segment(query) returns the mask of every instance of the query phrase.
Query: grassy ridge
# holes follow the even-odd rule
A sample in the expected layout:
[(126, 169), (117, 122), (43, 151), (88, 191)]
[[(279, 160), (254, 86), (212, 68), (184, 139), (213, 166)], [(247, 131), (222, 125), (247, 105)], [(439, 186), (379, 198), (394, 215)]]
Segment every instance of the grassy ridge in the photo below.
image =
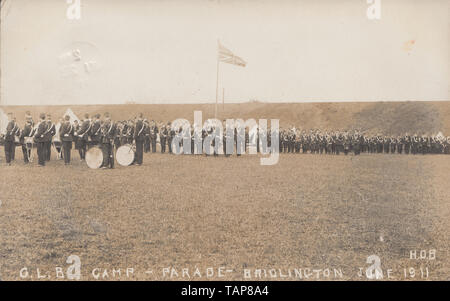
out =
[[(219, 119), (231, 118), (254, 119), (264, 118), (269, 119), (274, 118), (279, 120), (282, 127), (293, 125), (300, 128), (343, 129), (359, 128), (374, 133), (380, 132), (384, 134), (402, 134), (406, 132), (422, 134), (431, 134), (440, 131), (450, 136), (450, 102), (378, 102), (370, 103), (366, 102), (352, 103), (258, 103), (226, 104), (225, 107), (219, 105)], [(15, 106), (3, 107), (4, 112), (14, 112), (19, 122), (23, 124), (25, 112), (29, 110), (36, 119), (41, 112), (52, 113), (54, 121), (62, 116), (69, 106), (80, 119), (87, 112), (91, 114), (109, 112), (115, 120), (120, 120), (134, 118), (139, 112), (143, 112), (148, 118), (163, 122), (172, 121), (178, 118), (184, 118), (193, 121), (194, 111), (200, 109), (203, 113), (203, 120), (214, 117), (214, 104), (172, 104), (168, 105), (162, 104), (128, 104), (126, 105), (89, 105), (57, 106)]]

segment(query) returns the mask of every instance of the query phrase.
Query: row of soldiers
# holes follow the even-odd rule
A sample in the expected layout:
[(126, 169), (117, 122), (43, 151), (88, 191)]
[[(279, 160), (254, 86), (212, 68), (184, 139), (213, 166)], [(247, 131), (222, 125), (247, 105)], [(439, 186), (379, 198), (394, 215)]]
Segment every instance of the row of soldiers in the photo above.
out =
[[(78, 150), (81, 160), (85, 160), (87, 151), (90, 147), (98, 146), (102, 149), (104, 162), (102, 168), (114, 168), (114, 149), (126, 144), (131, 144), (135, 146), (135, 164), (142, 165), (144, 152), (156, 152), (156, 148), (158, 137), (162, 154), (166, 152), (166, 145), (168, 153), (172, 153), (172, 141), (179, 133), (183, 131), (183, 127), (175, 127), (169, 122), (165, 124), (146, 119), (141, 113), (134, 119), (113, 122), (108, 112), (103, 117), (99, 114), (94, 115), (91, 120), (89, 114), (85, 114), (83, 120), (71, 122), (69, 115), (59, 120), (58, 126), (54, 124), (50, 114), (40, 114), (39, 121), (36, 125), (27, 111), (25, 126), (21, 129), (12, 114), (8, 113), (9, 121), (4, 139), (6, 163), (10, 164), (15, 156), (15, 146), (22, 145), (23, 156), (26, 164), (31, 160), (33, 144), (37, 147), (38, 163), (42, 167), (51, 157), (51, 146), (54, 145), (59, 158), (64, 159), (65, 163), (70, 165), (72, 145)], [(270, 149), (272, 137), (277, 137), (279, 142), (279, 152), (284, 153), (303, 153), (336, 154), (353, 152), (356, 156), (362, 153), (375, 153), (450, 154), (450, 137), (445, 137), (440, 133), (436, 135), (412, 135), (406, 134), (402, 136), (370, 135), (364, 134), (358, 131), (336, 131), (332, 132), (317, 130), (303, 131), (293, 128), (283, 128), (273, 133), (270, 127), (262, 136), (256, 130), (257, 152), (267, 153)], [(191, 154), (195, 153), (196, 138), (203, 138), (216, 133), (214, 125), (199, 127), (195, 125), (190, 129), (191, 145)], [(244, 149), (246, 152), (249, 141), (253, 138), (246, 127)], [(226, 130), (223, 134), (223, 152), (226, 153)], [(217, 140), (213, 139), (214, 155), (218, 154), (216, 144)], [(235, 129), (234, 142), (236, 143), (237, 133)], [(262, 139), (268, 143), (261, 143)], [(182, 147), (182, 140), (178, 146)], [(226, 128), (224, 120), (223, 128)]]
[(314, 153), (335, 154), (339, 155), (341, 153), (347, 154), (352, 151), (356, 156), (362, 153), (367, 153), (430, 154), (450, 154), (450, 137), (445, 137), (440, 133), (436, 135), (420, 135), (416, 134), (412, 135), (407, 134), (398, 136), (392, 135), (369, 135), (361, 133), (356, 130), (352, 132), (348, 131), (340, 131), (330, 132), (318, 130), (312, 130), (308, 133), (294, 128), (289, 129), (280, 129), (280, 135), (279, 146), (280, 152), (287, 153)]
[(88, 149), (94, 146), (99, 146), (103, 154), (103, 161), (102, 168), (114, 168), (114, 149), (126, 144), (134, 144), (136, 155), (134, 164), (139, 165), (143, 164), (143, 152), (156, 152), (157, 139), (159, 134), (162, 153), (166, 152), (166, 144), (168, 148), (168, 152), (172, 154), (172, 140), (175, 134), (171, 127), (171, 123), (157, 125), (154, 120), (149, 121), (141, 114), (133, 120), (123, 121), (112, 121), (109, 113), (105, 113), (102, 119), (100, 114), (96, 114), (91, 119), (88, 113), (84, 115), (84, 119), (71, 121), (70, 115), (60, 119), (58, 124), (53, 123), (50, 114), (40, 114), (37, 125), (27, 111), (25, 126), (21, 129), (12, 113), (8, 113), (9, 122), (7, 126), (5, 135), (1, 137), (4, 143), (6, 162), (9, 166), (15, 158), (15, 150), (17, 145), (21, 145), (25, 164), (29, 163), (32, 157), (32, 150), (36, 145), (39, 166), (45, 166), (45, 162), (50, 161), (52, 144), (57, 152), (57, 157), (64, 160), (66, 165), (70, 164), (73, 144), (80, 154), (80, 160), (85, 160)]

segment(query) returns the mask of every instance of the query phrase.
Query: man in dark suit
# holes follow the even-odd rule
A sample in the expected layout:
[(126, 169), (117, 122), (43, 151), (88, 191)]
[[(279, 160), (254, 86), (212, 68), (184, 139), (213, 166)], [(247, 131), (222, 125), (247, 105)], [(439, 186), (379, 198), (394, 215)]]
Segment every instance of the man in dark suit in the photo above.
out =
[(15, 160), (14, 159), (15, 147), (16, 147), (15, 142), (16, 136), (19, 136), (20, 132), (20, 129), (13, 116), (12, 113), (8, 113), (9, 122), (6, 129), (5, 140), (4, 150), (5, 150), (6, 163), (11, 166), (11, 161)]
[(66, 115), (64, 119), (65, 119), (63, 124), (61, 125), (60, 132), (60, 138), (62, 142), (62, 143), (65, 165), (69, 165), (70, 163), (71, 155), (71, 151), (73, 142), (74, 128), (72, 124), (70, 122), (70, 116)]
[(45, 134), (48, 129), (48, 125), (46, 121), (45, 122), (46, 115), (47, 114), (43, 113), (41, 114), (40, 115), (40, 121), (37, 128), (37, 131), (34, 137), (34, 140), (37, 145), (38, 162), (38, 166), (45, 166), (45, 158), (46, 160), (45, 153), (46, 155), (45, 146)]
[(102, 126), (101, 131), (101, 147), (103, 155), (103, 162), (101, 168), (103, 169), (110, 168), (114, 168), (114, 156), (113, 154), (114, 138), (116, 134), (116, 127), (114, 122), (110, 119), (110, 115), (107, 113), (105, 113), (105, 120)]
[(56, 134), (56, 128), (55, 124), (51, 121), (51, 115), (49, 114), (47, 114), (47, 130), (45, 134), (44, 133), (45, 143), (45, 159), (46, 161), (50, 161), (51, 155), (51, 148), (53, 136)]
[(137, 165), (139, 165), (139, 166), (143, 164), (143, 156), (145, 137), (146, 124), (144, 123), (142, 114), (139, 114), (138, 118), (137, 118), (135, 126), (134, 137), (136, 144), (136, 156), (135, 160)]
[(88, 136), (90, 132), (92, 124), (90, 119), (89, 118), (89, 114), (85, 114), (84, 116), (85, 118), (76, 134), (78, 138), (78, 149), (80, 156), (81, 161), (85, 160), (86, 150), (87, 148)]

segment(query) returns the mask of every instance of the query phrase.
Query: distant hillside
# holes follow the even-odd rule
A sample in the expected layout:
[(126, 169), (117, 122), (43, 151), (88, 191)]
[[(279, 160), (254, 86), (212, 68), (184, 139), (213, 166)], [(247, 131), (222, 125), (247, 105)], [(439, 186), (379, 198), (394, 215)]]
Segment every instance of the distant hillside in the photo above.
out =
[[(279, 119), (282, 127), (294, 125), (300, 128), (309, 129), (313, 128), (330, 129), (349, 129), (358, 128), (375, 133), (380, 132), (386, 134), (401, 134), (405, 132), (432, 133), (443, 131), (445, 135), (450, 135), (450, 101), (444, 102), (381, 102), (369, 103), (365, 102), (353, 103), (261, 103), (257, 102), (237, 104), (226, 104), (224, 108), (219, 104), (219, 119), (231, 118), (254, 119), (264, 118), (269, 119)], [(203, 120), (214, 117), (214, 104), (185, 104), (181, 105), (173, 104), (129, 104), (125, 105), (95, 105), (69, 106), (81, 120), (85, 112), (91, 114), (109, 112), (114, 120), (121, 120), (133, 118), (141, 111), (147, 118), (165, 122), (179, 118), (183, 118), (193, 121), (194, 111), (199, 110), (203, 112)], [(40, 112), (51, 113), (54, 121), (58, 119), (67, 111), (68, 106), (35, 106), (31, 107), (19, 106), (2, 107), (5, 112), (14, 112), (20, 124), (23, 124), (26, 111), (30, 111), (36, 120)]]

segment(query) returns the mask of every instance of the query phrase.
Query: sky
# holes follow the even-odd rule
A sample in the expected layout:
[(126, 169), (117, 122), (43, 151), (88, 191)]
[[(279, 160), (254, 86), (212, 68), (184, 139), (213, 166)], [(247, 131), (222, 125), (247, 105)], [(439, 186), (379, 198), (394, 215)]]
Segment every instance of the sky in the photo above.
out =
[(197, 0), (80, 0), (80, 19), (68, 19), (67, 12), (75, 0), (7, 0), (2, 4), (1, 19), (1, 105), (23, 105), (153, 103), (214, 103), (216, 99), (217, 53), (218, 41), (248, 63), (243, 67), (223, 63), (219, 63), (219, 103), (225, 95), (225, 102), (245, 102), (249, 101), (276, 102), (449, 100), (449, 0), (380, 0), (380, 19), (370, 20), (367, 15), (368, 0), (271, 0), (241, 0), (237, 1)]

